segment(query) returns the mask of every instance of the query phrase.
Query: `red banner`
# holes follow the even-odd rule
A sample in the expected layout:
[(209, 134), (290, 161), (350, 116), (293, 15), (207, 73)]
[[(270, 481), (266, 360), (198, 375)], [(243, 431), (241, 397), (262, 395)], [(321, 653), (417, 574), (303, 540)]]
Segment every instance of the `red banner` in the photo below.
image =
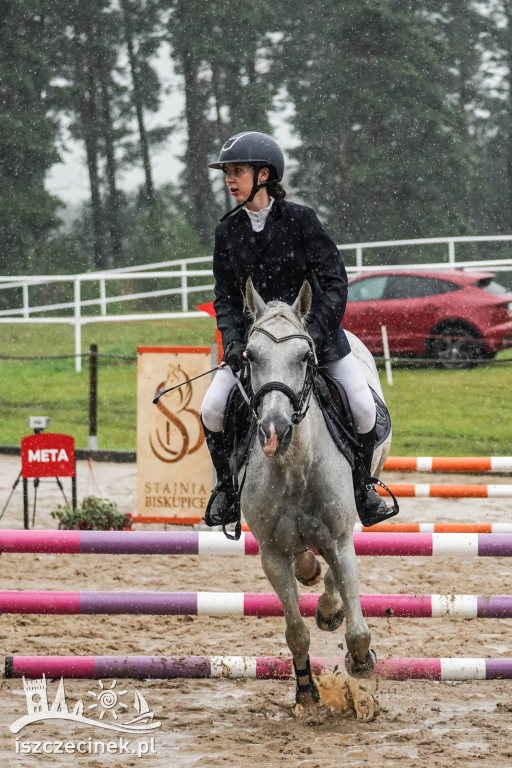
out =
[(56, 433), (41, 433), (28, 436), (21, 440), (21, 450), (22, 474), (23, 478), (48, 477), (75, 477), (75, 461), (74, 438), (70, 436)]

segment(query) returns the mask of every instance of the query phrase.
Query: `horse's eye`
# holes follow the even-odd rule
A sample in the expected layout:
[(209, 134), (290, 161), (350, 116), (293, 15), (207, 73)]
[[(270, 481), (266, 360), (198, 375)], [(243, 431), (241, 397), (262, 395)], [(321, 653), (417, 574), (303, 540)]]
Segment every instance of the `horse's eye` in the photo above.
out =
[(313, 361), (313, 357), (311, 351), (309, 350), (303, 355), (302, 360), (302, 362), (310, 363)]
[(249, 362), (253, 362), (254, 360), (254, 355), (252, 351), (248, 348), (245, 351), (245, 357)]

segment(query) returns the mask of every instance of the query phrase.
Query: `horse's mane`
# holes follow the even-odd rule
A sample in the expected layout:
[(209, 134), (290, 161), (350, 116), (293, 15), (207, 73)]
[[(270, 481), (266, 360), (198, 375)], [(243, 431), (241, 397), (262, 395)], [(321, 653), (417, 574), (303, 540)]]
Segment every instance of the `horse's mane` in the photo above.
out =
[(293, 311), (290, 305), (281, 301), (276, 300), (268, 303), (267, 306), (267, 311), (253, 323), (253, 328), (258, 327), (272, 319), (277, 319), (281, 318), (291, 323), (294, 327), (308, 338), (310, 338), (304, 325)]

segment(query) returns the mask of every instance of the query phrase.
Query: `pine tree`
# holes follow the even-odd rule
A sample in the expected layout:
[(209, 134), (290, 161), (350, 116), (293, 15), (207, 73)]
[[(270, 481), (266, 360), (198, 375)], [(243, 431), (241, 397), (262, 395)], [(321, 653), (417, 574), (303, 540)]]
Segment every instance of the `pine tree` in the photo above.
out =
[(471, 163), (471, 154), (461, 137), (456, 106), (449, 99), (450, 88), (446, 84), (445, 44), (420, 7), (389, 0), (354, 0), (342, 3), (330, 0), (319, 15), (316, 6), (303, 2), (285, 4), (284, 17), (290, 19), (282, 45), (282, 71), (296, 111), (293, 123), (302, 141), (295, 154), (298, 166), (294, 179), (303, 197), (319, 205), (333, 233), (341, 241), (463, 234), (469, 229), (460, 202), (460, 185)]
[(53, 74), (46, 52), (52, 29), (51, 20), (46, 17), (47, 4), (41, 0), (25, 0), (21, 2), (4, 0), (0, 20), (0, 268), (4, 274), (14, 274), (26, 271), (32, 265), (37, 268), (34, 254), (59, 222), (57, 215), (59, 201), (45, 190), (45, 175), (49, 168), (59, 160), (56, 144), (58, 125), (52, 113), (48, 95)]

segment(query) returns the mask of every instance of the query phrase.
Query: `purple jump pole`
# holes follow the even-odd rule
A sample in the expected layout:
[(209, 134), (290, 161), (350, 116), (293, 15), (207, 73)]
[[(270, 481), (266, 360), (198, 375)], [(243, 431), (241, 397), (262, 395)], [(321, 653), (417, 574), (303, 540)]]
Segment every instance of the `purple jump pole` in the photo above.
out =
[[(264, 657), (145, 657), (139, 656), (107, 657), (7, 656), (5, 660), (5, 678), (19, 677), (40, 678), (44, 675), (49, 678), (69, 677), (78, 678), (120, 678), (143, 679), (206, 678), (213, 677), (257, 679), (284, 679), (293, 676), (291, 659)], [(512, 679), (512, 658), (394, 658), (378, 660), (376, 667), (376, 675), (391, 680), (424, 679), (429, 680), (473, 680)], [(312, 671), (317, 674), (326, 669), (344, 668), (344, 658), (311, 658)]]
[[(262, 617), (283, 616), (283, 611), (277, 595), (261, 593), (173, 592), (96, 592), (0, 591), (0, 614), (132, 614), (157, 615), (253, 616)], [(426, 618), (447, 616), (467, 618), (512, 618), (512, 595), (485, 596), (465, 595), (447, 595), (369, 594), (360, 597), (363, 614), (368, 617)], [(303, 593), (299, 597), (299, 609), (302, 616), (310, 617), (315, 615), (320, 594)]]
[[(28, 531), (0, 531), (0, 553), (52, 553), (172, 555), (256, 555), (259, 551), (256, 539), (249, 533), (243, 534), (238, 542), (227, 540), (222, 533), (186, 531)], [(512, 556), (512, 534), (442, 533), (365, 533), (353, 533), (356, 554), (370, 556)]]

